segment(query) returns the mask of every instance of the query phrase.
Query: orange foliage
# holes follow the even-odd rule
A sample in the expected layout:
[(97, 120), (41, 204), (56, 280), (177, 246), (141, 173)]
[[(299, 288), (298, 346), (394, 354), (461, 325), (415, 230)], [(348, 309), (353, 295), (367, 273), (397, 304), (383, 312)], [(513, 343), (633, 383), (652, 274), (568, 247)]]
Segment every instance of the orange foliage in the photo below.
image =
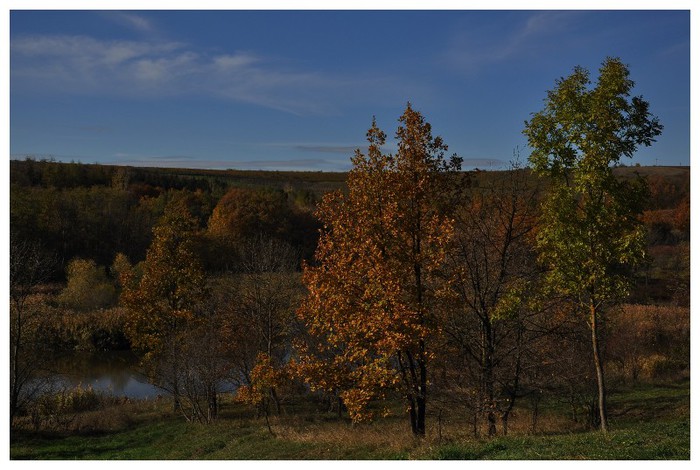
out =
[(656, 224), (667, 224), (672, 227), (674, 220), (674, 209), (664, 209), (662, 210), (648, 210), (643, 212), (641, 219), (645, 225), (650, 226)]
[(125, 289), (122, 294), (122, 301), (129, 313), (127, 325), (127, 332), (134, 347), (155, 354), (161, 347), (165, 339), (187, 327), (194, 319), (194, 308), (205, 297), (205, 278), (203, 270), (194, 251), (194, 238), (197, 228), (197, 222), (182, 203), (173, 203), (166, 208), (166, 212), (160, 222), (154, 229), (154, 239), (148, 251), (143, 267), (143, 275), (138, 283), (130, 281), (128, 272), (124, 281)]
[[(429, 124), (409, 106), (401, 119), (402, 124), (397, 131), (399, 150), (396, 156), (381, 153), (386, 136), (374, 123), (367, 134), (369, 149), (367, 156), (357, 150), (353, 160), (354, 167), (348, 176), (348, 195), (338, 192), (325, 195), (316, 214), (324, 225), (316, 254), (318, 266), (305, 266), (303, 280), (309, 292), (297, 314), (314, 340), (300, 347), (296, 371), (316, 389), (339, 392), (354, 421), (372, 418), (366, 405), (398, 385), (418, 414), (424, 413), (427, 364), (431, 356), (427, 342), (438, 334), (434, 319), (440, 304), (439, 293), (443, 284), (435, 274), (444, 261), (446, 247), (453, 231), (452, 220), (443, 215), (445, 174), (451, 167), (444, 162), (442, 155), (446, 149), (439, 137), (432, 138)], [(412, 429), (421, 435), (423, 422)]]
[(270, 190), (256, 190), (237, 188), (233, 188), (220, 199), (209, 220), (209, 231), (213, 236), (239, 241), (248, 236), (264, 234), (273, 235), (286, 229), (289, 217), (286, 196), (283, 192)]
[(238, 388), (235, 397), (237, 401), (257, 406), (261, 405), (274, 389), (278, 388), (288, 381), (286, 370), (283, 368), (277, 368), (273, 366), (271, 359), (266, 353), (259, 353), (256, 359), (256, 364), (251, 372), (250, 381), (250, 385), (244, 385)]
[(689, 194), (686, 194), (683, 199), (679, 202), (678, 206), (673, 210), (673, 227), (681, 231), (685, 232), (689, 232), (690, 228), (690, 198)]

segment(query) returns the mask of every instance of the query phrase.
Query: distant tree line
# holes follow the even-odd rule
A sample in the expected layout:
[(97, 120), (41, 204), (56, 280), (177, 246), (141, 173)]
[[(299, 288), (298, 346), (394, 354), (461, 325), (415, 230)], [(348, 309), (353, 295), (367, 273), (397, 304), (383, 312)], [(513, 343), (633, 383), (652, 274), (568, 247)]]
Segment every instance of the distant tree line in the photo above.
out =
[[(213, 214), (211, 237), (219, 248), (224, 241), (225, 218), (231, 219), (230, 210), (248, 213), (242, 226), (237, 226), (231, 236), (238, 239), (262, 234), (285, 239), (300, 249), (300, 256), (310, 258), (315, 248), (317, 226), (311, 212), (318, 197), (315, 192), (282, 184), (275, 186), (229, 187), (227, 181), (200, 176), (183, 176), (161, 170), (28, 160), (11, 161), (10, 216), (11, 231), (18, 239), (33, 240), (59, 257), (53, 277), (58, 280), (63, 279), (69, 262), (76, 257), (90, 259), (103, 266), (109, 266), (116, 253), (123, 253), (136, 262), (143, 260), (152, 239), (152, 229), (171, 199), (183, 199), (197, 219), (200, 228), (206, 228)], [(218, 256), (206, 256), (208, 270), (225, 269), (226, 265)], [(222, 206), (216, 206), (223, 195)]]

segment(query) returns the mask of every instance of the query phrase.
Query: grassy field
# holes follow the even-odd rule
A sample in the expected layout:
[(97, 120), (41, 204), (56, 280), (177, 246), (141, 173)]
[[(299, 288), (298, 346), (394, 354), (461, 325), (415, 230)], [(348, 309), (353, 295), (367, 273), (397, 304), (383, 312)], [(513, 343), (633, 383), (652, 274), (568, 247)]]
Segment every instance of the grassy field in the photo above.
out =
[(646, 385), (612, 394), (610, 398), (611, 431), (607, 436), (576, 426), (564, 416), (565, 410), (556, 403), (544, 408), (537, 434), (530, 434), (518, 419), (524, 422), (529, 419), (527, 410), (521, 410), (520, 418), (514, 420), (511, 435), (492, 439), (477, 439), (471, 436), (466, 425), (454, 422), (444, 422), (438, 432), (434, 418), (424, 440), (411, 438), (404, 417), (396, 416), (368, 424), (354, 426), (329, 414), (286, 414), (272, 419), (273, 436), (268, 432), (263, 419), (254, 419), (249, 411), (227, 402), (222, 408), (221, 418), (212, 425), (191, 424), (168, 411), (167, 403), (145, 402), (123, 405), (82, 417), (82, 428), (71, 432), (35, 432), (16, 430), (11, 433), (11, 459), (222, 459), (294, 459), (527, 459), (690, 459), (689, 381), (678, 384)]

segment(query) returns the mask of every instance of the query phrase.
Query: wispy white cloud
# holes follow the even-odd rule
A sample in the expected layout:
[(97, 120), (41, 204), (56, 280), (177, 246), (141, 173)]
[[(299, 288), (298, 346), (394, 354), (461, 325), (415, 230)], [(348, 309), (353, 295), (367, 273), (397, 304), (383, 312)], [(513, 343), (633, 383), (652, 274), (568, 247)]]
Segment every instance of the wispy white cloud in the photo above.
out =
[(213, 59), (213, 64), (218, 70), (225, 71), (235, 69), (240, 67), (249, 66), (257, 62), (260, 62), (260, 59), (250, 54), (241, 53), (236, 55), (224, 55), (218, 56)]
[(483, 31), (475, 30), (460, 31), (454, 35), (452, 43), (441, 56), (443, 62), (466, 73), (474, 73), (489, 65), (507, 61), (517, 56), (537, 52), (541, 53), (541, 46), (546, 45), (548, 40), (571, 27), (575, 19), (582, 13), (571, 11), (545, 11), (531, 14), (526, 20), (510, 31), (501, 31), (496, 34), (492, 30), (485, 35)]
[(101, 13), (103, 17), (120, 25), (137, 32), (144, 33), (154, 33), (156, 29), (153, 23), (143, 16), (131, 12), (109, 11), (105, 11)]
[(315, 71), (302, 70), (245, 51), (215, 54), (198, 51), (185, 44), (171, 41), (107, 41), (84, 36), (39, 36), (16, 37), (11, 40), (11, 91), (50, 92), (158, 97), (178, 95), (200, 94), (253, 104), (297, 114), (334, 114), (339, 101), (350, 103), (358, 96), (371, 97), (403, 93), (406, 89), (405, 81), (384, 77), (344, 77), (324, 75)]
[(182, 44), (174, 42), (164, 43), (151, 43), (131, 41), (102, 41), (86, 36), (72, 36), (60, 35), (56, 36), (35, 35), (22, 37), (11, 40), (11, 51), (14, 58), (29, 60), (33, 58), (51, 62), (55, 61), (66, 60), (76, 63), (88, 60), (96, 61), (100, 64), (111, 64), (118, 65), (137, 57), (169, 53), (181, 48)]
[(79, 92), (84, 93), (119, 91), (131, 93), (143, 91), (144, 87), (150, 85), (155, 73), (153, 65), (148, 61), (160, 61), (163, 68), (169, 65), (163, 61), (175, 64), (183, 64), (182, 45), (175, 43), (161, 43), (153, 44), (128, 41), (117, 41), (105, 42), (82, 36), (29, 36), (11, 40), (11, 88), (18, 89)]
[(657, 54), (660, 57), (666, 58), (670, 57), (681, 56), (685, 56), (687, 57), (690, 52), (690, 41), (686, 40), (678, 43), (673, 44), (660, 50)]

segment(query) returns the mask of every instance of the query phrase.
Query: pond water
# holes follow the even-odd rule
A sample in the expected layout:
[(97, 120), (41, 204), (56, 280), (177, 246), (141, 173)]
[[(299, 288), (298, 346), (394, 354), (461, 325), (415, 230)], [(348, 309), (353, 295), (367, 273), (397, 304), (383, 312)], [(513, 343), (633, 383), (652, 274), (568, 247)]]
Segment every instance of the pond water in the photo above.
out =
[(124, 396), (133, 399), (152, 398), (165, 393), (151, 384), (139, 369), (138, 359), (132, 352), (125, 352), (108, 352), (89, 354), (82, 354), (78, 353), (58, 358), (53, 364), (51, 368), (55, 377), (64, 383), (73, 386), (80, 384), (84, 387), (90, 386), (94, 389), (112, 395), (120, 397)]

